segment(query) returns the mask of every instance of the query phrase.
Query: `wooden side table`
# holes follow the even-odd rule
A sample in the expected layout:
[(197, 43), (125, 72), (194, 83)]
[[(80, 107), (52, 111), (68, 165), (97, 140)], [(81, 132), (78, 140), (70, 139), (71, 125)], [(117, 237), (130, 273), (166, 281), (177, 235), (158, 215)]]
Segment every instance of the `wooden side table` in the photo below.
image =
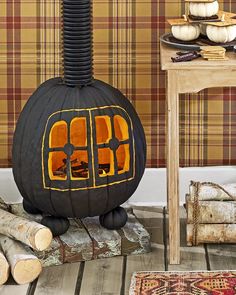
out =
[(195, 93), (206, 88), (227, 86), (225, 87), (236, 86), (236, 54), (232, 52), (227, 53), (228, 61), (208, 61), (201, 58), (189, 62), (173, 63), (170, 58), (179, 50), (170, 48), (161, 44), (160, 52), (161, 56), (161, 68), (167, 72), (167, 111), (168, 115), (167, 132), (167, 188), (168, 200), (169, 222), (169, 260), (170, 264), (180, 264), (180, 231), (179, 208), (179, 94), (184, 93)]

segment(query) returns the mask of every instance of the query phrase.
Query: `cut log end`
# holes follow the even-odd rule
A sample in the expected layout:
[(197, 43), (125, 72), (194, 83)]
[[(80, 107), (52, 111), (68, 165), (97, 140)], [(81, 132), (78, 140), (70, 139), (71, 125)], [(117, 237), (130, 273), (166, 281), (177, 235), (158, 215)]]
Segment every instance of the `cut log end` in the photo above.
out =
[(42, 266), (40, 261), (37, 257), (33, 255), (29, 247), (26, 246), (19, 242), (5, 236), (0, 235), (0, 244), (2, 248), (4, 254), (10, 266), (11, 273), (15, 281), (19, 284), (26, 284), (36, 279), (39, 275), (42, 269)]
[(8, 280), (9, 274), (9, 269), (10, 271), (9, 265), (5, 257), (0, 253), (0, 285), (3, 285)]
[(26, 260), (18, 261), (15, 265), (14, 270), (12, 270), (12, 274), (15, 281), (19, 284), (25, 284), (29, 283), (33, 281), (38, 277), (42, 270), (42, 266), (39, 260), (37, 259), (30, 259)]
[(27, 245), (36, 250), (42, 251), (46, 249), (50, 244), (52, 240), (52, 234), (49, 228), (47, 228), (40, 224), (34, 221), (26, 219), (8, 212), (0, 209), (0, 216), (1, 214), (0, 223), (0, 233), (5, 236), (12, 238), (21, 242)]
[(49, 229), (45, 227), (38, 230), (35, 236), (35, 246), (37, 250), (42, 251), (46, 249), (50, 246), (53, 237), (51, 232), (50, 229)]

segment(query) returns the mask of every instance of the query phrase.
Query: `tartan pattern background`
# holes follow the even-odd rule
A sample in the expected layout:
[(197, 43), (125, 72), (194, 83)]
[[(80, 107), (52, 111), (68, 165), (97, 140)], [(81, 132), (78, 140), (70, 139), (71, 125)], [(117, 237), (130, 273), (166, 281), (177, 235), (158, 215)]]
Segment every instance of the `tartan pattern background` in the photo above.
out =
[[(118, 1), (100, 0), (93, 0), (94, 20), (94, 66), (96, 78), (104, 80), (117, 87), (131, 100), (140, 116), (145, 129), (148, 147), (148, 167), (165, 167), (165, 73), (160, 71), (159, 50), (159, 36), (169, 30), (164, 18), (180, 16), (184, 11), (183, 1), (171, 0), (138, 0), (122, 0)], [(15, 124), (22, 108), (28, 98), (38, 85), (49, 78), (60, 75), (61, 70), (60, 17), (60, 0), (0, 0), (0, 167), (10, 167), (12, 141)], [(193, 95), (183, 95), (180, 99), (181, 166), (231, 165), (236, 164), (236, 108), (235, 89), (209, 89)], [(228, 0), (221, 2), (221, 7), (230, 11), (236, 11), (236, 0)]]

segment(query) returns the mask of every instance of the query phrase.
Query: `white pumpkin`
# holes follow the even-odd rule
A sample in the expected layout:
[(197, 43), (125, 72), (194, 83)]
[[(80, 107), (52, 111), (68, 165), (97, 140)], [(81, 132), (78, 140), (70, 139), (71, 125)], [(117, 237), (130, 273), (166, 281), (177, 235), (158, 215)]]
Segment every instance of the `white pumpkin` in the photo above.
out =
[(211, 25), (207, 25), (206, 31), (207, 33), (208, 38), (212, 41), (218, 43), (225, 43), (233, 41), (236, 37), (236, 25), (225, 26), (221, 26), (221, 27)]
[(198, 3), (190, 2), (189, 8), (191, 16), (192, 15), (198, 17), (210, 17), (217, 14), (219, 10), (219, 5), (218, 1), (213, 1), (215, 2), (205, 3)]
[(174, 37), (177, 39), (184, 41), (189, 41), (194, 40), (198, 38), (200, 34), (200, 29), (198, 25), (193, 25), (188, 24), (184, 25), (176, 25), (172, 26), (171, 30)]

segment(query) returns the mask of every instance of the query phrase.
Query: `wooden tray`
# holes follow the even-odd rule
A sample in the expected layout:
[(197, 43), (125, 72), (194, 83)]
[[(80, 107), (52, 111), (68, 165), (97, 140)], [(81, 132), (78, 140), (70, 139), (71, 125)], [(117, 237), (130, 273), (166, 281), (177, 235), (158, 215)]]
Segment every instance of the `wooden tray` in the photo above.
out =
[(236, 38), (234, 41), (227, 43), (219, 44), (221, 43), (216, 43), (211, 41), (206, 37), (202, 35), (197, 39), (193, 41), (185, 41), (177, 40), (177, 39), (173, 37), (172, 33), (166, 33), (159, 38), (162, 43), (174, 48), (181, 49), (179, 50), (199, 51), (201, 50), (201, 46), (210, 46), (208, 45), (217, 46), (221, 46), (225, 48), (227, 49), (225, 50), (232, 50), (236, 52)]

